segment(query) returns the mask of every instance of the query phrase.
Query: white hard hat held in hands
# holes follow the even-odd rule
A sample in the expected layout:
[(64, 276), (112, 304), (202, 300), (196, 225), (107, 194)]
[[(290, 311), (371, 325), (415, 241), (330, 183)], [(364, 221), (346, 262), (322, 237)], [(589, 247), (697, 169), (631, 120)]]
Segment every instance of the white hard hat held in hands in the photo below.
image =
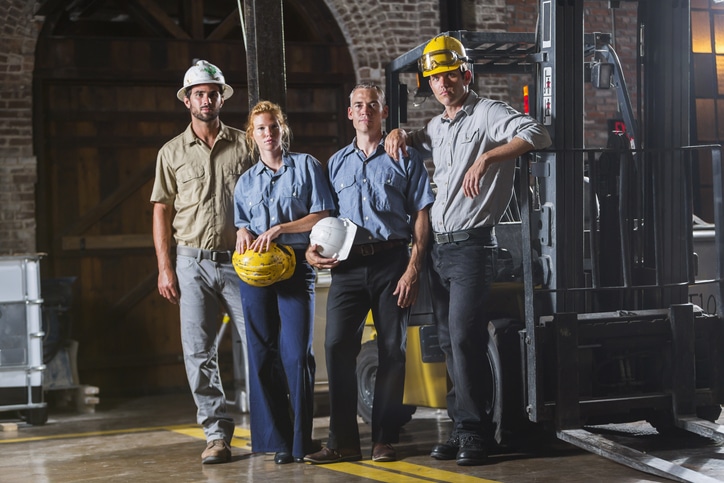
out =
[(318, 246), (318, 251), (323, 257), (330, 258), (334, 258), (341, 261), (347, 259), (355, 237), (357, 226), (348, 219), (344, 218), (326, 217), (317, 222), (312, 229), (310, 235), (310, 243)]
[(198, 60), (185, 72), (182, 88), (177, 91), (177, 98), (183, 102), (187, 89), (193, 86), (203, 84), (217, 84), (223, 86), (222, 93), (223, 98), (227, 99), (233, 95), (233, 88), (225, 83), (225, 79), (220, 69), (214, 65), (204, 60)]

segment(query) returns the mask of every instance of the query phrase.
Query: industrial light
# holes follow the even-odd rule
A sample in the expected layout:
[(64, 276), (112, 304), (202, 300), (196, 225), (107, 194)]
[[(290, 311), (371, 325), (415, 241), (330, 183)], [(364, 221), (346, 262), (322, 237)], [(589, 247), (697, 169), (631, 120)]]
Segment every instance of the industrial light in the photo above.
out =
[(723, 3), (724, 1), (724, 0), (713, 0), (713, 3)]

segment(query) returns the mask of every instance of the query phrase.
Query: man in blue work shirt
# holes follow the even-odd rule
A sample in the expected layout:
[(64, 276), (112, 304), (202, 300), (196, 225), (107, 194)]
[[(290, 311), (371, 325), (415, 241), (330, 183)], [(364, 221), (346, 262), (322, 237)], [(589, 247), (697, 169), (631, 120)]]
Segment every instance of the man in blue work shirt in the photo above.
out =
[(332, 282), (328, 293), (325, 348), (329, 380), (330, 410), (330, 428), (328, 445), (320, 451), (306, 456), (305, 461), (318, 464), (361, 460), (359, 433), (356, 416), (357, 399), (356, 358), (360, 350), (362, 331), (367, 312), (371, 309), (376, 331), (379, 357), (375, 384), (371, 428), (373, 461), (395, 461), (396, 453), (391, 444), (399, 442), (399, 429), (410, 418), (410, 408), (402, 405), (405, 370), (405, 337), (409, 308), (417, 297), (422, 262), (426, 252), (429, 233), (428, 209), (434, 199), (422, 158), (413, 150), (408, 150), (409, 157), (398, 163), (384, 152), (382, 122), (387, 116), (384, 92), (375, 85), (358, 85), (351, 91), (347, 117), (352, 121), (357, 134), (354, 141), (331, 157), (327, 169), (340, 216), (349, 219), (357, 226), (355, 240), (348, 259), (341, 261), (322, 257), (317, 251), (317, 245), (311, 245), (306, 253), (307, 260), (316, 268), (331, 268)]

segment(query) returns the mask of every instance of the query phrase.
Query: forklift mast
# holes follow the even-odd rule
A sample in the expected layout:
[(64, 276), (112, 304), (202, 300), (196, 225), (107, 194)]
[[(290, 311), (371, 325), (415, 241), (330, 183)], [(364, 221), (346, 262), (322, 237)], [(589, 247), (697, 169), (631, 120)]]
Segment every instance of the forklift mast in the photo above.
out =
[[(530, 422), (553, 424), (559, 438), (625, 464), (668, 478), (674, 472), (684, 481), (695, 481), (702, 475), (646, 455), (638, 458), (628, 449), (582, 430), (585, 425), (648, 419), (657, 429), (679, 428), (724, 442), (722, 428), (715, 424), (724, 401), (724, 352), (718, 347), (724, 333), (721, 284), (724, 216), (722, 201), (721, 151), (719, 146), (690, 146), (690, 5), (688, 0), (651, 0), (608, 2), (611, 9), (622, 3), (636, 4), (637, 12), (637, 108), (633, 108), (611, 34), (584, 31), (585, 1), (540, 0), (537, 30), (533, 33), (447, 32), (464, 44), (476, 74), (525, 73), (532, 75), (530, 113), (548, 129), (554, 144), (551, 148), (522, 157), (516, 200), (520, 211), (516, 251), (521, 252), (523, 319), (519, 333), (520, 377), (524, 392), (521, 403)], [(716, 293), (718, 314), (709, 314), (688, 302), (688, 287), (695, 282), (692, 224), (693, 214), (692, 163), (712, 162), (717, 260)], [(606, 149), (587, 149), (584, 142), (585, 81), (597, 88), (614, 88), (627, 132), (611, 132)], [(400, 84), (399, 74), (416, 72), (416, 62), (424, 48), (424, 43), (393, 60), (387, 68), (388, 130), (407, 120), (406, 86)]]

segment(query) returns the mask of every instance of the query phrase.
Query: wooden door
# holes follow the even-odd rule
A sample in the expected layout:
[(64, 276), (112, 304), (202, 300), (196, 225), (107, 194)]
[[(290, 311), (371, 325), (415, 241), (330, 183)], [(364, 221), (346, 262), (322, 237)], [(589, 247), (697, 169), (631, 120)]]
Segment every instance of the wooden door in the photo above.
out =
[[(185, 72), (195, 58), (204, 58), (220, 67), (236, 94), (225, 103), (220, 119), (228, 124), (243, 129), (248, 109), (246, 91), (246, 64), (236, 2), (221, 0), (136, 0), (76, 2), (73, 8), (51, 7), (59, 2), (46, 2), (46, 20), (37, 48), (34, 90), (34, 134), (39, 166), (38, 203), (38, 248), (49, 255), (43, 260), (43, 277), (76, 277), (71, 336), (80, 343), (78, 360), (81, 383), (99, 386), (104, 395), (165, 392), (186, 386), (178, 326), (178, 308), (162, 299), (156, 291), (157, 269), (151, 234), (152, 206), (149, 201), (158, 149), (189, 124), (188, 112), (175, 96)], [(345, 115), (346, 100), (355, 80), (349, 53), (331, 14), (313, 0), (285, 1), (288, 100), (287, 112), (294, 135), (293, 150), (312, 153), (322, 161), (352, 139), (352, 134)], [(224, 374), (231, 374), (228, 364)]]

